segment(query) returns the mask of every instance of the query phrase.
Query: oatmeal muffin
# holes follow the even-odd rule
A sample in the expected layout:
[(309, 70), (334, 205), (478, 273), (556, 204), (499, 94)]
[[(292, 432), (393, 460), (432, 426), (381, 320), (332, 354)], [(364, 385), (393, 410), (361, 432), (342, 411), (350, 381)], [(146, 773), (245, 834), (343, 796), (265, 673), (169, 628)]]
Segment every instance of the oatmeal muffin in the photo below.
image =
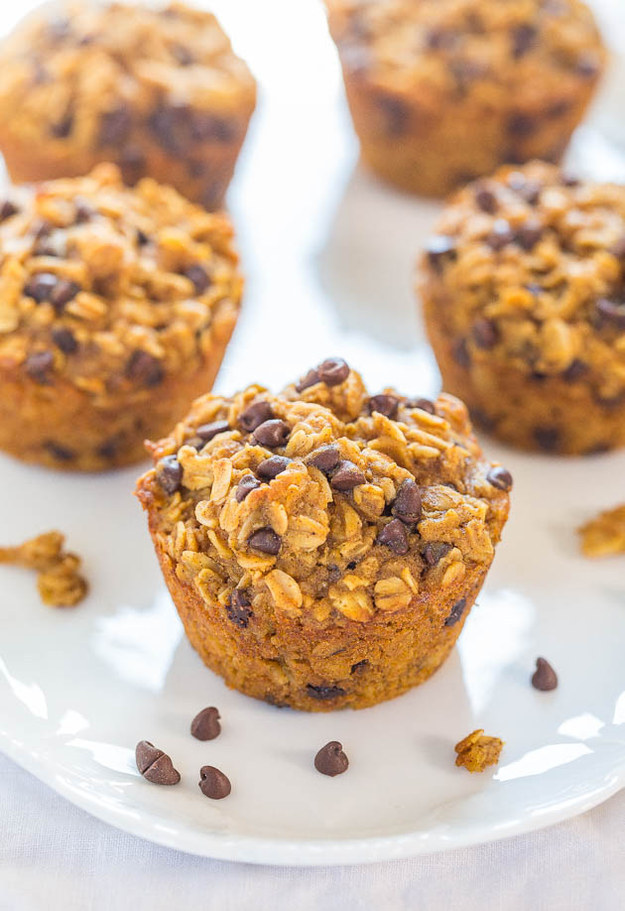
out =
[(460, 191), (445, 210), (424, 255), (422, 293), (426, 323), (447, 391), (462, 395), (477, 423), (502, 439), (519, 447), (558, 453), (585, 454), (625, 445), (625, 187), (579, 182), (554, 166), (534, 161), (521, 170), (507, 168)]
[(558, 162), (593, 93), (604, 64), (604, 51), (591, 12), (580, 0), (418, 0), (327, 0), (331, 32), (338, 47), (350, 108), (364, 159), (380, 176), (407, 190), (428, 195), (442, 195), (473, 178), (490, 173), (503, 163), (522, 163), (535, 157)]
[(122, 3), (97, 4), (70, 0), (60, 5), (46, 5), (27, 18), (0, 47), (0, 147), (13, 180), (20, 182), (84, 175), (101, 161), (117, 162), (128, 185), (145, 176), (170, 184), (190, 199), (212, 209), (221, 206), (255, 103), (256, 84), (245, 63), (233, 53), (229, 40), (212, 14), (175, 3), (160, 9)]
[(65, 469), (97, 470), (137, 461), (144, 456), (143, 440), (164, 433), (186, 410), (197, 393), (210, 389), (237, 318), (242, 283), (232, 242), (232, 228), (225, 214), (211, 214), (182, 198), (176, 191), (145, 178), (135, 189), (125, 188), (115, 165), (101, 164), (88, 176), (15, 189), (0, 205), (0, 448), (22, 459)]
[(445, 394), (436, 401), (410, 399), (389, 389), (370, 397), (359, 375), (339, 359), (329, 359), (277, 395), (255, 385), (230, 398), (201, 396), (169, 437), (151, 445), (155, 466), (138, 481), (138, 496), (145, 510), (163, 573), (190, 640), (206, 664), (242, 692), (277, 705), (312, 711), (366, 707), (394, 697), (427, 679), (449, 655), (488, 571), (508, 512), (511, 477), (504, 468), (485, 460), (474, 438), (464, 404)]

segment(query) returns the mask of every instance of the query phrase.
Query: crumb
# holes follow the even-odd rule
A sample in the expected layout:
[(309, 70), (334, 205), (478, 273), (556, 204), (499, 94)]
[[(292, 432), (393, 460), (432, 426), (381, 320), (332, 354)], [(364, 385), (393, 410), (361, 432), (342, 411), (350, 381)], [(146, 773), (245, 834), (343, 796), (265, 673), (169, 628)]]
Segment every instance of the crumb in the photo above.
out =
[(625, 504), (602, 512), (595, 518), (580, 527), (578, 531), (581, 537), (581, 548), (584, 555), (591, 558), (608, 556), (625, 553)]
[(51, 531), (29, 540), (18, 546), (0, 548), (0, 563), (10, 564), (24, 568), (37, 570), (38, 574), (38, 590), (43, 603), (52, 606), (61, 607), (74, 606), (84, 598), (88, 590), (88, 584), (80, 572), (81, 560), (77, 555), (64, 550), (65, 535), (57, 531)]
[(457, 754), (456, 761), (456, 766), (464, 766), (470, 773), (483, 772), (488, 766), (497, 764), (504, 743), (501, 739), (485, 735), (483, 729), (477, 729), (462, 740), (454, 748)]

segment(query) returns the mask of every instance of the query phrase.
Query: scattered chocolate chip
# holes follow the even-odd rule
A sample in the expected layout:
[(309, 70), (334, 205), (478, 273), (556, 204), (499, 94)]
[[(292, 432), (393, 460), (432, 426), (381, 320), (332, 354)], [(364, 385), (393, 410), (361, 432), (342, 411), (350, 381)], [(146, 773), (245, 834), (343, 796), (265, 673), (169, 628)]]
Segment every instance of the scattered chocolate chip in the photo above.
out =
[(124, 183), (130, 185), (134, 185), (145, 175), (146, 169), (146, 158), (144, 153), (138, 146), (132, 145), (128, 145), (122, 149), (118, 161)]
[(271, 527), (265, 527), (257, 530), (250, 535), (247, 542), (249, 547), (272, 556), (278, 555), (281, 547), (281, 538)]
[(201, 791), (207, 798), (218, 800), (227, 797), (231, 792), (231, 782), (225, 774), (215, 767), (211, 766), (203, 766), (200, 770), (200, 782), (198, 783)]
[(357, 673), (361, 671), (366, 667), (369, 666), (369, 659), (364, 659), (357, 662), (351, 666), (350, 673), (351, 674)]
[(415, 480), (411, 479), (405, 479), (400, 486), (391, 510), (393, 515), (409, 525), (418, 522), (421, 517), (422, 511), (422, 502), (420, 490)]
[(72, 331), (64, 327), (52, 328), (51, 336), (54, 343), (64, 354), (74, 354), (78, 349), (78, 343)]
[(568, 367), (561, 374), (563, 380), (568, 383), (572, 383), (577, 381), (588, 373), (590, 368), (587, 364), (579, 359), (574, 359)]
[(514, 235), (508, 222), (504, 219), (497, 219), (494, 224), (490, 233), (486, 239), (487, 243), (493, 251), (498, 252), (514, 241)]
[(262, 461), (257, 467), (256, 472), (259, 477), (264, 480), (272, 480), (285, 470), (291, 464), (292, 460), (286, 457), (278, 455), (274, 455)]
[(259, 481), (253, 475), (249, 474), (244, 476), (241, 479), (236, 489), (235, 496), (237, 502), (242, 502), (252, 490), (256, 489), (261, 486)]
[(81, 291), (81, 287), (78, 283), (66, 279), (60, 278), (51, 292), (48, 299), (55, 309), (57, 313), (62, 313), (66, 305)]
[(345, 695), (345, 690), (337, 685), (317, 685), (307, 684), (306, 689), (308, 695), (317, 700), (327, 700), (336, 698)]
[(183, 475), (183, 469), (175, 455), (171, 454), (163, 457), (159, 462), (156, 469), (156, 479), (163, 490), (167, 495), (171, 495), (179, 489)]
[(98, 146), (120, 146), (129, 136), (132, 126), (132, 117), (128, 108), (124, 106), (120, 106), (112, 110), (105, 112), (101, 115), (99, 127), (98, 140)]
[(520, 138), (525, 138), (534, 134), (538, 128), (539, 124), (536, 117), (520, 112), (515, 112), (509, 118), (507, 124), (507, 131), (509, 135)]
[(405, 555), (409, 549), (409, 542), (406, 527), (402, 521), (398, 518), (393, 518), (381, 531), (376, 540), (376, 544), (386, 546), (397, 555)]
[(58, 282), (57, 276), (51, 273), (36, 273), (27, 282), (24, 287), (23, 292), (26, 296), (33, 298), (37, 303), (41, 303), (45, 301), (49, 301), (50, 297)]
[(327, 474), (336, 468), (340, 461), (340, 452), (338, 446), (334, 444), (330, 444), (319, 448), (311, 453), (306, 460), (308, 464)]
[(332, 777), (344, 773), (349, 766), (349, 762), (340, 742), (336, 741), (329, 742), (318, 751), (314, 759), (314, 767), (322, 774)]
[(426, 564), (431, 567), (437, 565), (452, 549), (454, 545), (444, 542), (429, 542), (425, 547), (423, 551), (423, 558)]
[(159, 359), (145, 351), (137, 348), (131, 355), (127, 362), (125, 374), (128, 379), (139, 384), (149, 388), (157, 386), (163, 381), (164, 375), (163, 367)]
[(144, 778), (153, 783), (161, 785), (176, 785), (180, 780), (180, 774), (173, 766), (171, 758), (161, 750), (155, 748), (153, 744), (147, 741), (140, 741), (137, 745), (135, 751), (136, 764), (139, 771)]
[(534, 429), (534, 439), (540, 448), (547, 452), (552, 452), (558, 447), (560, 440), (560, 433), (558, 429), (553, 427), (538, 427)]
[(530, 220), (517, 228), (514, 237), (514, 241), (525, 251), (531, 251), (540, 240), (543, 233), (543, 227), (539, 222)]
[(400, 97), (381, 93), (376, 96), (375, 101), (382, 114), (384, 121), (383, 128), (388, 137), (399, 137), (406, 131), (410, 116), (410, 108)]
[(253, 432), (259, 425), (273, 418), (273, 411), (271, 405), (265, 401), (258, 401), (247, 407), (239, 416), (238, 422), (243, 430), (249, 433)]
[(495, 466), (490, 469), (487, 475), (487, 481), (493, 486), (498, 489), (506, 491), (510, 490), (513, 485), (513, 480), (509, 471), (502, 466)]
[(338, 491), (345, 492), (350, 491), (362, 484), (366, 483), (366, 478), (364, 474), (354, 463), (349, 460), (341, 460), (332, 474), (330, 481), (331, 487)]
[(269, 448), (275, 448), (284, 445), (288, 439), (291, 431), (289, 426), (285, 421), (278, 419), (270, 419), (258, 425), (253, 432), (253, 438), (255, 442), (262, 446)]
[(46, 441), (45, 446), (46, 450), (56, 459), (61, 462), (65, 462), (66, 463), (72, 461), (76, 456), (75, 451), (65, 446), (54, 441)]
[(228, 617), (232, 623), (241, 628), (247, 628), (249, 621), (253, 614), (250, 601), (244, 590), (236, 588), (233, 591), (228, 604), (226, 607), (226, 612)]
[(432, 415), (436, 414), (435, 413), (435, 404), (431, 400), (423, 398), (420, 398), (406, 402), (406, 407), (413, 408), (418, 408)]
[(558, 677), (552, 666), (542, 657), (536, 658), (536, 670), (531, 679), (532, 686), (536, 689), (542, 691), (550, 691), (556, 689), (558, 684)]
[(396, 417), (399, 404), (399, 399), (395, 396), (388, 394), (378, 394), (370, 398), (368, 404), (370, 413), (377, 412), (391, 419)]
[(200, 711), (194, 718), (191, 723), (190, 730), (192, 736), (201, 741), (208, 741), (217, 738), (221, 732), (220, 717), (218, 709), (214, 707), (207, 707)]
[(9, 200), (4, 200), (0, 206), (0, 221), (3, 221), (15, 214), (19, 211), (18, 207), (14, 203)]
[(205, 443), (211, 440), (219, 434), (229, 431), (230, 427), (227, 420), (219, 420), (199, 426), (194, 433)]
[(487, 350), (493, 348), (497, 343), (499, 336), (497, 326), (492, 320), (485, 318), (480, 318), (476, 320), (471, 329), (471, 335), (474, 342), (478, 348)]
[(461, 599), (454, 605), (450, 614), (445, 621), (445, 626), (448, 627), (454, 626), (462, 617), (466, 606), (466, 599)]
[(326, 386), (333, 387), (342, 384), (348, 377), (350, 372), (350, 368), (344, 360), (340, 358), (330, 358), (323, 361), (316, 369), (319, 377), (319, 381), (323, 382)]
[(431, 267), (440, 274), (447, 263), (454, 261), (457, 257), (457, 246), (456, 239), (450, 236), (444, 235), (433, 235), (427, 242), (425, 249), (426, 256)]
[(454, 343), (452, 347), (452, 355), (457, 364), (464, 369), (468, 369), (471, 364), (471, 360), (466, 339), (460, 339)]
[(612, 299), (602, 298), (597, 301), (596, 306), (596, 312), (599, 318), (601, 324), (610, 324), (615, 326), (619, 329), (625, 329), (625, 299)]
[(534, 45), (537, 37), (537, 31), (535, 27), (529, 24), (521, 24), (512, 30), (511, 36), (512, 40), (512, 53), (514, 58), (518, 59), (525, 55)]
[(497, 211), (498, 205), (497, 197), (493, 191), (483, 186), (478, 186), (475, 191), (475, 200), (478, 207), (483, 211), (489, 214), (493, 214)]
[(54, 357), (51, 351), (46, 350), (30, 353), (26, 359), (24, 365), (27, 373), (33, 380), (42, 385), (50, 383), (49, 372), (53, 366), (54, 361)]
[(197, 294), (201, 295), (211, 286), (211, 278), (205, 269), (199, 264), (195, 264), (186, 268), (183, 273), (192, 283)]
[(317, 370), (313, 368), (307, 372), (303, 378), (296, 384), (296, 391), (301, 392), (320, 382), (319, 374)]

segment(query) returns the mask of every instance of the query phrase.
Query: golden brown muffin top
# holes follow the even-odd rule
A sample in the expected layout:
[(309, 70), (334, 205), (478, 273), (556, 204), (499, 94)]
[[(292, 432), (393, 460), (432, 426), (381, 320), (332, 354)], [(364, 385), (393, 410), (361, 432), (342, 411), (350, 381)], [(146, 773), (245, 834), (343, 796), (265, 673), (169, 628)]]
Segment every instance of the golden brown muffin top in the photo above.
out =
[(456, 342), (455, 357), (468, 364), (486, 358), (509, 364), (535, 376), (560, 375), (565, 381), (591, 383), (600, 402), (618, 401), (625, 393), (625, 186), (578, 181), (545, 162), (533, 162), (522, 168), (502, 168), (493, 178), (476, 181), (456, 194), (442, 215), (423, 259), (427, 295), (436, 303), (440, 319)]
[(168, 374), (196, 370), (214, 327), (238, 308), (242, 283), (232, 242), (233, 229), (225, 214), (211, 214), (185, 200), (176, 191), (145, 178), (133, 190), (123, 186), (117, 167), (103, 163), (87, 177), (52, 181), (32, 187), (13, 188), (0, 207), (0, 371), (24, 374), (44, 386), (60, 376), (103, 403), (108, 395), (127, 394), (159, 385)]
[(245, 63), (233, 53), (229, 40), (213, 15), (175, 2), (161, 9), (123, 3), (87, 3), (70, 1), (43, 7), (27, 17), (2, 44), (3, 67), (0, 76), (0, 117), (11, 117), (10, 129), (24, 141), (39, 142), (44, 132), (49, 142), (60, 147), (69, 140), (75, 148), (116, 147), (123, 143), (131, 129), (131, 117), (143, 116), (157, 137), (174, 129), (187, 131), (195, 141), (222, 139), (239, 129), (238, 118), (247, 119), (255, 105), (255, 82)]
[[(365, 622), (380, 612), (405, 610), (415, 599), (432, 597), (440, 587), (460, 590), (466, 575), (487, 569), (507, 515), (511, 478), (506, 470), (485, 460), (473, 435), (464, 404), (445, 394), (435, 401), (409, 399), (391, 389), (370, 397), (359, 375), (339, 359), (329, 359), (278, 395), (253, 385), (231, 398), (209, 395), (199, 398), (171, 436), (153, 445), (155, 468), (139, 480), (138, 497), (154, 515), (159, 543), (175, 564), (178, 577), (193, 584), (208, 603), (221, 602), (232, 622), (247, 627), (256, 603), (280, 616), (309, 618), (306, 622)], [(465, 604), (459, 601), (447, 625), (459, 621)]]

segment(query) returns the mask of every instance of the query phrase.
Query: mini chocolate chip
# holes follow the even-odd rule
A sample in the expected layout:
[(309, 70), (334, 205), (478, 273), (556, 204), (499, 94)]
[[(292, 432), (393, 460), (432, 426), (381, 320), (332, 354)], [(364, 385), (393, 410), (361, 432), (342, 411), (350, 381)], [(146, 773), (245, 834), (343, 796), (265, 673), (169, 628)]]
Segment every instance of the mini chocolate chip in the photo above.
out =
[(325, 360), (316, 368), (319, 377), (319, 381), (323, 382), (326, 386), (333, 387), (342, 384), (348, 377), (350, 372), (350, 368), (344, 360), (340, 358), (330, 358)]
[(478, 186), (475, 191), (475, 199), (476, 203), (481, 210), (489, 214), (493, 214), (497, 211), (498, 205), (498, 201), (495, 193), (486, 187), (482, 186)]
[(371, 397), (368, 404), (370, 413), (377, 412), (391, 419), (395, 419), (399, 404), (399, 399), (395, 396), (383, 393)]
[(574, 359), (568, 367), (561, 374), (563, 380), (568, 383), (572, 383), (577, 381), (588, 373), (590, 368), (587, 364), (579, 359)]
[(497, 326), (492, 320), (485, 318), (480, 318), (476, 320), (471, 329), (471, 335), (476, 346), (479, 348), (487, 350), (493, 348), (497, 343), (499, 336)]
[(498, 252), (514, 241), (514, 235), (508, 222), (504, 219), (497, 219), (494, 224), (490, 233), (486, 239), (486, 242), (494, 252)]
[(229, 431), (230, 427), (227, 420), (219, 420), (199, 426), (194, 433), (204, 442), (207, 442), (211, 440), (219, 434)]
[(398, 517), (390, 521), (381, 531), (376, 540), (376, 544), (386, 546), (397, 555), (405, 555), (409, 549), (408, 535), (404, 524)]
[(120, 106), (110, 111), (104, 112), (100, 118), (98, 141), (98, 146), (120, 146), (128, 137), (132, 127), (132, 117), (128, 108), (124, 106)]
[(61, 313), (69, 302), (82, 290), (80, 285), (73, 281), (61, 278), (51, 292), (49, 296), (49, 300), (57, 312)]
[(531, 679), (532, 686), (536, 689), (542, 691), (550, 691), (556, 689), (558, 684), (558, 678), (556, 673), (547, 660), (539, 656), (536, 660), (536, 670)]
[(163, 490), (166, 494), (171, 495), (179, 489), (183, 475), (183, 470), (176, 456), (172, 454), (163, 457), (159, 462), (156, 469), (156, 479)]
[(228, 617), (232, 623), (241, 628), (247, 628), (250, 620), (253, 614), (250, 601), (244, 590), (238, 588), (233, 590), (228, 604), (226, 607), (226, 612)]
[(514, 240), (523, 250), (530, 252), (540, 240), (543, 233), (543, 227), (538, 221), (528, 221), (516, 229)]
[(336, 698), (345, 695), (345, 690), (336, 685), (317, 685), (307, 684), (306, 689), (308, 695), (317, 700), (327, 700)]
[(535, 133), (538, 128), (538, 121), (536, 117), (520, 112), (515, 112), (508, 118), (507, 125), (507, 130), (509, 135), (520, 138), (525, 138)]
[(49, 299), (58, 282), (57, 276), (51, 273), (37, 273), (28, 280), (23, 289), (24, 295), (32, 298), (38, 303), (51, 300)]
[(278, 555), (282, 542), (280, 537), (271, 527), (264, 527), (257, 530), (250, 535), (247, 542), (249, 547), (272, 556)]
[(253, 440), (262, 446), (269, 448), (275, 448), (284, 445), (288, 439), (291, 431), (289, 426), (285, 421), (278, 419), (270, 419), (258, 425), (253, 432)]
[(78, 343), (74, 335), (70, 329), (63, 327), (59, 327), (52, 329), (51, 336), (53, 341), (60, 350), (66, 354), (74, 354), (78, 349)]
[(307, 372), (305, 376), (296, 384), (296, 391), (301, 392), (320, 382), (319, 374), (317, 370), (313, 368)]
[(259, 425), (273, 418), (273, 411), (271, 405), (265, 401), (258, 401), (247, 407), (239, 416), (239, 423), (243, 430), (249, 433), (253, 432)]
[(247, 474), (241, 478), (236, 489), (235, 498), (237, 502), (242, 502), (252, 490), (256, 489), (261, 486), (260, 481), (251, 474)]
[(180, 780), (180, 774), (173, 766), (171, 758), (148, 741), (141, 741), (137, 744), (135, 752), (136, 764), (142, 776), (152, 783), (163, 785), (176, 785)]
[(364, 474), (354, 463), (349, 460), (341, 460), (331, 475), (330, 483), (332, 488), (338, 491), (345, 492), (350, 491), (362, 484), (366, 483), (366, 478)]
[(314, 766), (321, 774), (332, 777), (344, 773), (349, 766), (349, 762), (340, 742), (336, 741), (329, 742), (318, 751), (314, 759)]
[(208, 741), (217, 738), (221, 732), (220, 717), (218, 709), (214, 707), (207, 707), (200, 711), (194, 718), (191, 723), (190, 730), (192, 736), (201, 741)]
[(421, 517), (422, 511), (422, 502), (420, 490), (415, 480), (411, 479), (406, 479), (401, 484), (392, 506), (392, 514), (406, 523), (410, 524), (418, 522)]
[(159, 359), (145, 351), (137, 348), (131, 355), (127, 362), (125, 374), (128, 379), (139, 384), (149, 388), (157, 386), (163, 381), (164, 375), (163, 367)]
[(326, 474), (335, 469), (339, 463), (340, 459), (340, 452), (338, 446), (334, 444), (330, 444), (319, 448), (306, 458), (306, 462)]
[(231, 792), (231, 782), (225, 774), (215, 767), (211, 766), (203, 766), (200, 770), (200, 782), (198, 783), (201, 791), (207, 798), (218, 800), (227, 797)]
[(432, 415), (436, 414), (435, 413), (435, 404), (431, 400), (423, 398), (420, 398), (406, 402), (406, 407), (413, 408), (418, 408)]
[(425, 251), (430, 266), (436, 271), (440, 273), (446, 264), (457, 258), (457, 246), (456, 239), (450, 236), (444, 235), (435, 235), (430, 237), (426, 244)]
[(24, 365), (27, 373), (32, 379), (42, 385), (50, 383), (49, 374), (54, 362), (54, 357), (51, 351), (47, 350), (43, 350), (31, 353), (26, 359)]
[(201, 295), (211, 286), (211, 279), (206, 270), (199, 264), (195, 264), (186, 268), (183, 273), (192, 283), (197, 294)]
[(423, 558), (426, 564), (431, 567), (437, 565), (452, 549), (454, 545), (444, 542), (429, 542), (425, 547), (423, 551)]
[(259, 477), (264, 480), (272, 480), (285, 470), (291, 464), (292, 460), (286, 457), (278, 455), (274, 455), (262, 461), (257, 467), (256, 472)]
[(534, 438), (539, 447), (545, 451), (549, 452), (553, 451), (558, 447), (560, 440), (560, 433), (558, 429), (553, 427), (536, 427), (534, 430)]
[(148, 235), (141, 229), (137, 227), (136, 232), (136, 242), (139, 247), (142, 247), (148, 244), (150, 239)]
[(146, 156), (138, 146), (130, 145), (122, 149), (118, 160), (124, 183), (130, 185), (134, 185), (145, 175), (146, 169)]
[(466, 339), (460, 339), (452, 345), (452, 355), (457, 364), (464, 369), (468, 369), (472, 363), (467, 345)]
[(512, 40), (512, 53), (514, 58), (518, 59), (523, 56), (534, 46), (537, 35), (537, 30), (533, 25), (527, 24), (521, 24), (512, 30), (511, 36)]
[(620, 329), (625, 329), (625, 300), (621, 299), (612, 299), (602, 298), (597, 301), (596, 305), (596, 311), (602, 324), (608, 323), (613, 325)]
[(502, 466), (494, 466), (489, 471), (487, 475), (487, 481), (493, 486), (498, 489), (506, 491), (510, 490), (513, 484), (513, 480), (509, 471)]
[(71, 462), (76, 456), (75, 451), (54, 441), (48, 441), (44, 444), (46, 449), (56, 460), (63, 462)]
[(3, 221), (15, 214), (19, 211), (18, 207), (14, 203), (9, 200), (4, 200), (0, 206), (0, 221)]
[(461, 599), (454, 605), (450, 614), (445, 621), (445, 626), (448, 627), (454, 626), (462, 617), (466, 606), (466, 598)]
[(353, 674), (362, 671), (365, 667), (369, 666), (369, 659), (364, 659), (359, 661), (352, 665), (350, 670), (350, 674)]

